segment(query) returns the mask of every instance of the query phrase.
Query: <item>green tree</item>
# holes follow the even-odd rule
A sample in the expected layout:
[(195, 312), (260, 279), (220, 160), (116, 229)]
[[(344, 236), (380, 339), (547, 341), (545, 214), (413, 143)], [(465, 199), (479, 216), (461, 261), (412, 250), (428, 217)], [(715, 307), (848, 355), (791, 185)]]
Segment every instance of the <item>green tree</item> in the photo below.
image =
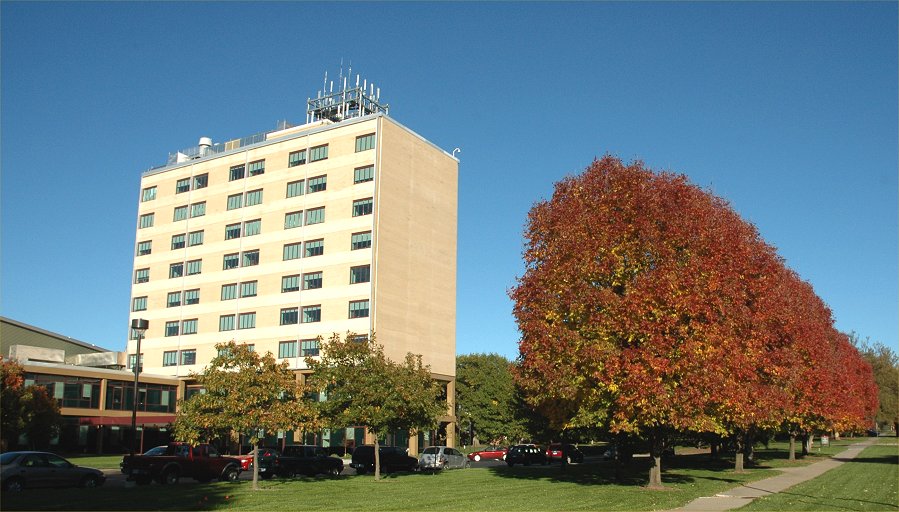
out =
[[(255, 448), (265, 431), (313, 429), (318, 426), (314, 410), (295, 374), (286, 361), (278, 363), (270, 352), (261, 355), (247, 346), (232, 341), (215, 345), (220, 354), (212, 360), (202, 373), (190, 373), (205, 390), (182, 402), (175, 424), (175, 438), (181, 441), (195, 443), (203, 439), (210, 440), (217, 432), (232, 431), (245, 435)], [(258, 489), (258, 450), (254, 450), (253, 490)]]
[(324, 347), (321, 359), (307, 358), (306, 363), (313, 372), (306, 382), (309, 386), (325, 395), (326, 399), (318, 403), (321, 416), (334, 425), (364, 424), (375, 436), (375, 479), (380, 480), (379, 440), (392, 432), (403, 430), (416, 431), (436, 426), (438, 416), (444, 412), (445, 405), (439, 402), (441, 387), (431, 376), (430, 367), (422, 364), (421, 356), (409, 353), (402, 362), (391, 361), (385, 355), (382, 346), (376, 343), (373, 333), (369, 340), (348, 332), (344, 339), (335, 333)]
[(490, 354), (473, 354), (457, 356), (456, 378), (457, 402), (460, 419), (471, 420), (477, 438), (482, 441), (499, 442), (504, 439), (516, 440), (525, 437), (528, 433), (523, 419), (515, 413), (520, 400), (510, 369), (510, 361), (498, 354)]
[(888, 347), (880, 342), (872, 342), (868, 339), (861, 340), (857, 334), (851, 333), (850, 338), (861, 354), (863, 359), (870, 364), (878, 388), (879, 408), (876, 415), (876, 421), (878, 425), (891, 424), (894, 430), (899, 436), (899, 356)]
[(0, 407), (3, 411), (0, 415), (0, 444), (2, 444), (2, 451), (15, 447), (20, 434), (24, 428), (24, 418), (22, 412), (22, 397), (24, 393), (24, 371), (21, 365), (14, 360), (2, 359), (0, 366), (2, 373), (0, 383), (1, 387), (0, 392)]

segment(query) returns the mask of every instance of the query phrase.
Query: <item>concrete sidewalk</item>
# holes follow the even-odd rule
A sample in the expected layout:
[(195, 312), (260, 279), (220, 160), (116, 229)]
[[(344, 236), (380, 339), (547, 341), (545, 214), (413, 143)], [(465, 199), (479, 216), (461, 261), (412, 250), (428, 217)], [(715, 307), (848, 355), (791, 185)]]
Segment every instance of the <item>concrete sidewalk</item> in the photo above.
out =
[(720, 493), (714, 496), (702, 497), (696, 499), (682, 507), (671, 511), (709, 512), (721, 512), (738, 508), (750, 503), (754, 499), (783, 491), (797, 484), (814, 478), (854, 458), (866, 447), (874, 444), (874, 440), (868, 440), (848, 446), (847, 449), (831, 458), (805, 466), (793, 467), (781, 469), (782, 474), (761, 480)]

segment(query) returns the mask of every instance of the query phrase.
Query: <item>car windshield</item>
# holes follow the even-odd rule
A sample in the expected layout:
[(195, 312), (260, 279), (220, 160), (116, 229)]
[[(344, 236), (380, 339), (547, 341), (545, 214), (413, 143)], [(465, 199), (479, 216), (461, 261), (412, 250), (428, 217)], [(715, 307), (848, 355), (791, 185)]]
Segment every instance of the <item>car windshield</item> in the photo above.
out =
[(423, 454), (426, 454), (431, 455), (439, 453), (439, 448), (435, 447), (428, 447), (430, 448), (426, 448), (423, 452)]
[(4, 466), (10, 464), (19, 457), (20, 454), (17, 452), (7, 452), (0, 455), (0, 465)]

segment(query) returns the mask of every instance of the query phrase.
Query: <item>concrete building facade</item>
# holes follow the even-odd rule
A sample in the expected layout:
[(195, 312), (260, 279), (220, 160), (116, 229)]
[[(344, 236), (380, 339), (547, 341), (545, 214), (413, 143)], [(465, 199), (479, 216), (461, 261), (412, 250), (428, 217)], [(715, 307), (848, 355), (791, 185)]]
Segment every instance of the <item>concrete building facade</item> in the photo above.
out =
[[(306, 370), (305, 356), (318, 357), (331, 333), (367, 335), (373, 331), (389, 358), (401, 361), (407, 352), (421, 354), (434, 376), (447, 387), (447, 415), (440, 420), (447, 426), (454, 423), (456, 263), (458, 160), (380, 111), (325, 116), (311, 110), (306, 124), (213, 145), (209, 139), (171, 157), (168, 164), (145, 172), (141, 179), (131, 297), (131, 317), (150, 321), (141, 345), (142, 371), (187, 379), (190, 372), (200, 372), (217, 353), (214, 344), (230, 340), (253, 345), (257, 352), (271, 352), (301, 374)], [(134, 364), (136, 343), (132, 332), (127, 347), (129, 369)]]

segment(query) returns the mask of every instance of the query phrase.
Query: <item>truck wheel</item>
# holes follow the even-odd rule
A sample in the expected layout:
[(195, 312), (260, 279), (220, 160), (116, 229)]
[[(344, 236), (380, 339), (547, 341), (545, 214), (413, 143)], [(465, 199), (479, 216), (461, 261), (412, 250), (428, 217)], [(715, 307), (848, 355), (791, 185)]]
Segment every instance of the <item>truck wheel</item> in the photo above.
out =
[(233, 482), (238, 480), (239, 476), (239, 470), (235, 467), (231, 466), (226, 468), (223, 474), (221, 479), (222, 481)]
[(170, 469), (165, 471), (162, 475), (160, 479), (160, 483), (164, 485), (173, 485), (178, 483), (180, 476), (176, 469)]

